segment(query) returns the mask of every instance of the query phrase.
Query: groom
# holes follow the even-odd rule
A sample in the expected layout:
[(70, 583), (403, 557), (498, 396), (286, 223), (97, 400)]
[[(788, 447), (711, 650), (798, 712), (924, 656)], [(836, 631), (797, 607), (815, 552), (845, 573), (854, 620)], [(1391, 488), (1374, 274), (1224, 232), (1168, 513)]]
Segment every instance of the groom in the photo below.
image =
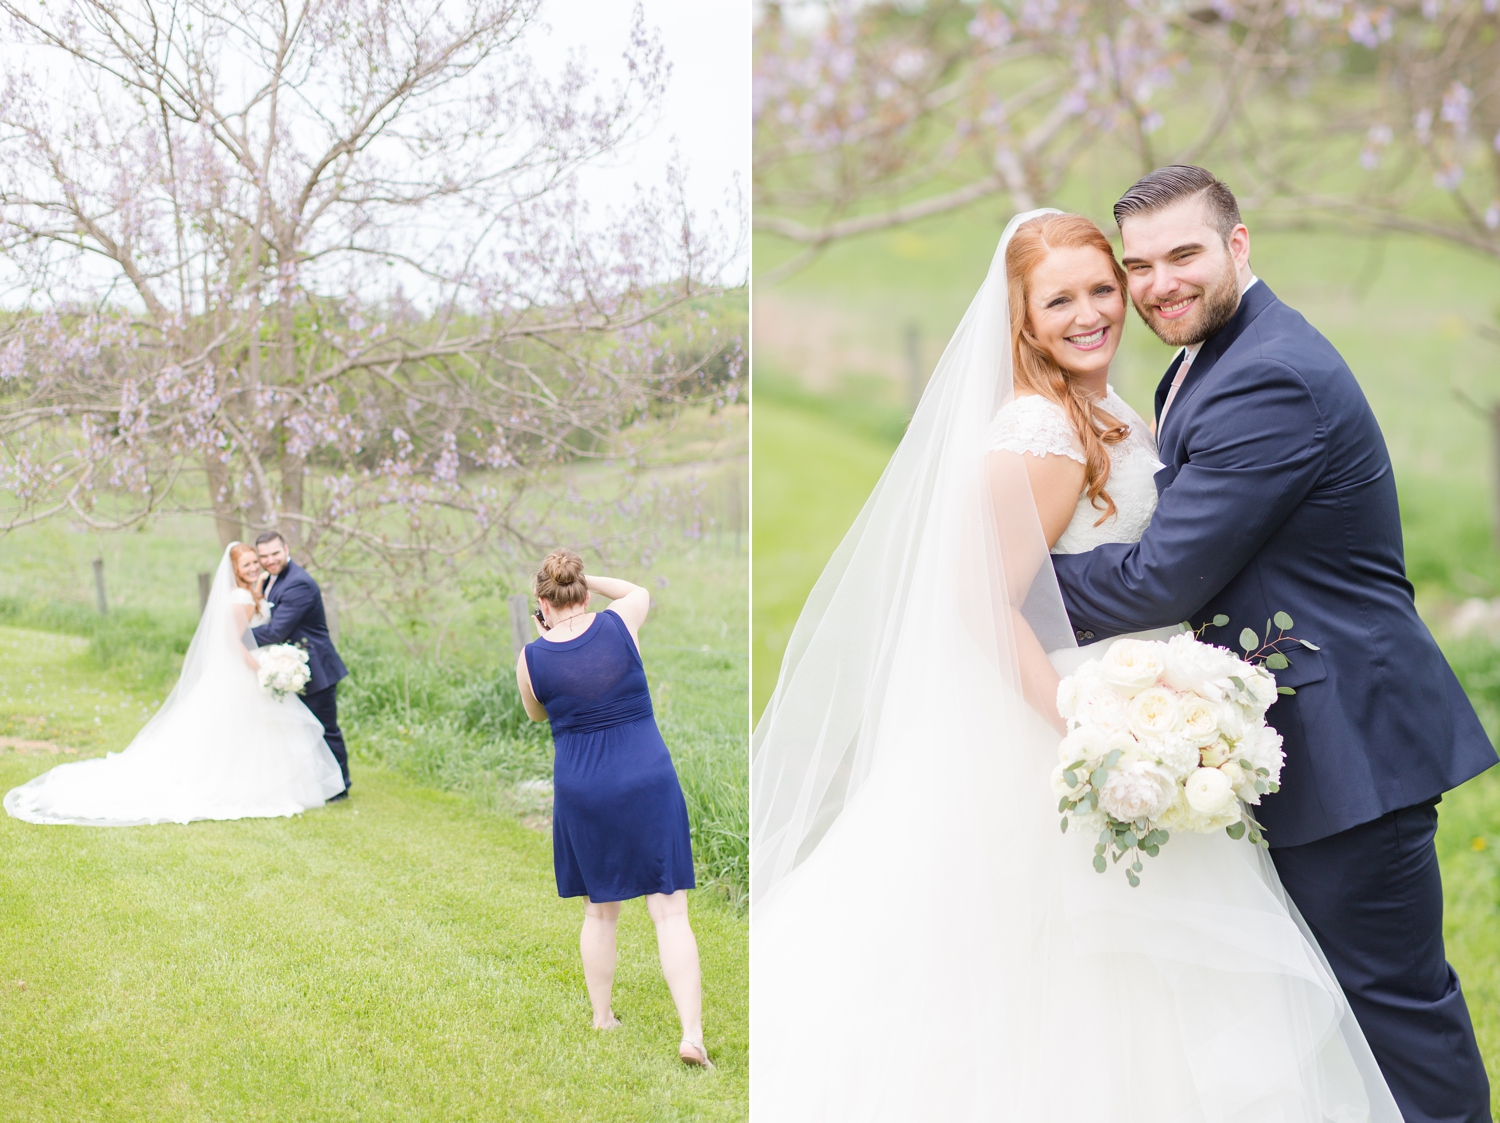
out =
[(302, 701), (323, 726), (325, 740), (339, 765), (346, 789), (329, 801), (347, 798), (350, 782), (347, 753), (337, 718), (337, 685), (348, 673), (332, 643), (327, 626), (320, 588), (304, 569), (291, 560), (286, 543), (277, 531), (261, 534), (254, 544), (261, 567), (270, 575), (261, 594), (273, 604), (270, 622), (253, 630), (255, 641), (262, 646), (305, 640), (311, 677)]
[(1222, 613), (1230, 624), (1205, 631), (1205, 639), (1233, 649), (1243, 628), (1260, 631), (1277, 611), (1293, 617), (1295, 635), (1317, 647), (1296, 646), (1277, 681), (1297, 692), (1279, 699), (1266, 716), (1284, 738), (1286, 757), (1280, 790), (1259, 808), (1279, 876), (1327, 955), (1407, 1123), (1489, 1123), (1488, 1082), (1458, 980), (1444, 958), (1440, 876), (1433, 843), (1440, 795), (1496, 763), (1496, 754), (1456, 679), (1418, 615), (1405, 571), (1397, 493), (1383, 436), (1355, 378), (1332, 345), (1250, 272), (1248, 233), (1229, 188), (1201, 168), (1171, 165), (1144, 176), (1115, 205), (1132, 301), (1143, 320), (1163, 341), (1182, 347), (1157, 388), (1159, 506), (1142, 541), (1053, 558), (1061, 591), (1081, 642), (1188, 621), (1196, 627)]

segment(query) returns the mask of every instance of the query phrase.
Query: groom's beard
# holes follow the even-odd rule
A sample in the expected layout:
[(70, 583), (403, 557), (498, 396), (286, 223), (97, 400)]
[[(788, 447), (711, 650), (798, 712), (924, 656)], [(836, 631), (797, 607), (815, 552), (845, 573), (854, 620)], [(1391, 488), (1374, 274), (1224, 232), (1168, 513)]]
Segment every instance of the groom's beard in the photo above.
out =
[[(1153, 306), (1145, 306), (1131, 298), (1136, 310), (1148, 327), (1164, 342), (1172, 346), (1190, 346), (1204, 342), (1227, 324), (1237, 310), (1240, 299), (1239, 278), (1231, 261), (1214, 286), (1202, 291), (1197, 307), (1188, 316), (1174, 320), (1164, 320)], [(1177, 299), (1193, 294), (1187, 292), (1178, 295)]]

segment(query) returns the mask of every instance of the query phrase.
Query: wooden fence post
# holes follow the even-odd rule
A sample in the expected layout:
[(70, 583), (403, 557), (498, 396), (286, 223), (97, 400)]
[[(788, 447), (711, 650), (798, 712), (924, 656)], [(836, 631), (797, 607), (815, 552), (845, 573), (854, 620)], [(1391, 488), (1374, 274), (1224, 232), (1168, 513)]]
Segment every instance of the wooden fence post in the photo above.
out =
[(512, 634), (512, 659), (517, 658), (521, 650), (535, 635), (530, 617), (529, 598), (521, 593), (508, 597), (508, 603)]
[(107, 601), (103, 568), (104, 564), (102, 557), (93, 560), (92, 565), (96, 596), (97, 610), (101, 616), (107, 615)]

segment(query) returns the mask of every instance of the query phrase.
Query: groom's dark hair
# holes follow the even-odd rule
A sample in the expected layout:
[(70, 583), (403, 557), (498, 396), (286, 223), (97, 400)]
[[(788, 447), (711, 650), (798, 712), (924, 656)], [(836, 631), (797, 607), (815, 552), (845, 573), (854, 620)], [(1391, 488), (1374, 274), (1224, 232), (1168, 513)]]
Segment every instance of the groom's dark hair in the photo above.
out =
[(1227, 244), (1234, 228), (1242, 222), (1236, 198), (1226, 184), (1205, 169), (1190, 165), (1171, 165), (1154, 170), (1136, 182), (1115, 204), (1113, 212), (1118, 227), (1127, 218), (1151, 213), (1191, 197), (1202, 197), (1207, 206), (1209, 220)]
[(280, 541), (285, 544), (283, 536), (277, 531), (272, 530), (262, 533), (256, 538), (255, 543), (256, 547), (276, 541)]

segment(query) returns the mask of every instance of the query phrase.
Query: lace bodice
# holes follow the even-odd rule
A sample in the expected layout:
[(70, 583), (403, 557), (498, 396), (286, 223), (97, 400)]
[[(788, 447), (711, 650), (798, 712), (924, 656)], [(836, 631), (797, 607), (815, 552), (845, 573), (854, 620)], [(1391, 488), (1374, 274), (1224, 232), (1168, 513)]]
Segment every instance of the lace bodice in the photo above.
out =
[[(1081, 553), (1103, 544), (1139, 541), (1150, 521), (1158, 499), (1153, 475), (1161, 468), (1156, 445), (1145, 422), (1110, 388), (1102, 407), (1130, 426), (1130, 436), (1110, 448), (1111, 472), (1105, 489), (1117, 507), (1117, 514), (1095, 527), (1102, 512), (1091, 505), (1086, 495), (1080, 496), (1078, 507), (1052, 553)], [(1061, 455), (1084, 463), (1083, 448), (1064, 410), (1051, 400), (1035, 395), (1014, 398), (998, 412), (987, 433), (986, 448), (1036, 455)]]
[[(259, 627), (269, 622), (271, 610), (274, 606), (268, 600), (262, 599), (260, 610), (253, 614), (249, 622), (250, 628)], [(230, 591), (230, 603), (240, 605), (254, 605), (254, 597), (247, 589), (236, 587)]]

